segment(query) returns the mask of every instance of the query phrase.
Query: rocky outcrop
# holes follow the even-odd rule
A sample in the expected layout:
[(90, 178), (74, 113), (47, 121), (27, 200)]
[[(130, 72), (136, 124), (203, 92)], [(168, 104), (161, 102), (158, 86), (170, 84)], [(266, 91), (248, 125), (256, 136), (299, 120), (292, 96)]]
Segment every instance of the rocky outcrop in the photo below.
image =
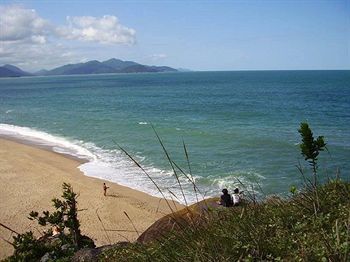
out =
[(161, 238), (169, 233), (174, 230), (180, 230), (184, 229), (189, 226), (196, 226), (202, 224), (206, 222), (208, 218), (208, 209), (220, 206), (217, 204), (218, 198), (211, 198), (199, 202), (188, 207), (186, 207), (180, 210), (167, 215), (161, 218), (151, 225), (147, 230), (143, 232), (137, 240), (137, 242), (145, 244), (149, 243), (153, 241)]
[[(203, 226), (208, 220), (208, 210), (212, 208), (216, 208), (220, 206), (217, 204), (218, 198), (211, 198), (199, 202), (190, 206), (174, 212), (165, 216), (158, 220), (149, 227), (146, 231), (141, 234), (137, 240), (138, 243), (145, 244), (158, 240), (169, 233), (174, 230), (181, 232), (181, 230), (185, 230), (188, 226)], [(73, 262), (83, 262), (97, 261), (99, 256), (104, 252), (109, 250), (122, 247), (126, 247), (131, 243), (127, 242), (120, 242), (113, 245), (108, 245), (95, 248), (87, 248), (81, 249), (75, 253), (72, 259)]]

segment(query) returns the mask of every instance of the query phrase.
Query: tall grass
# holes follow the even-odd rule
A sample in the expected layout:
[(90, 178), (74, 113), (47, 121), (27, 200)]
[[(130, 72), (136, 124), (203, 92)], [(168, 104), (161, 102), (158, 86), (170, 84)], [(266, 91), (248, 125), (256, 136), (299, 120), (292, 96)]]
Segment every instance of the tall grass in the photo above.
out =
[(136, 243), (130, 245), (127, 249), (117, 248), (104, 253), (101, 257), (101, 261), (146, 261), (150, 258), (154, 261), (270, 261), (348, 261), (349, 257), (350, 223), (350, 184), (339, 180), (329, 181), (326, 185), (317, 187), (319, 197), (320, 209), (314, 212), (313, 192), (304, 192), (296, 194), (289, 199), (269, 198), (257, 204), (247, 203), (241, 206), (233, 208), (222, 208), (210, 210), (206, 220), (194, 227), (190, 223), (185, 229), (175, 230), (148, 244), (144, 245)]

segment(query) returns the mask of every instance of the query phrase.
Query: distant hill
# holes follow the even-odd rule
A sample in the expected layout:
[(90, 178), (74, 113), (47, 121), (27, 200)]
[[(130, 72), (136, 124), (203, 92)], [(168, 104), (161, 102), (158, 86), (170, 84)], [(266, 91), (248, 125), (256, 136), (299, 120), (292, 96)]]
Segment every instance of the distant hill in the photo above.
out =
[(164, 66), (147, 66), (139, 64), (137, 64), (135, 65), (129, 66), (124, 68), (119, 71), (122, 73), (129, 73), (146, 72), (176, 72), (177, 70), (173, 68)]
[(44, 75), (64, 75), (87, 74), (92, 74), (115, 73), (129, 73), (152, 72), (176, 72), (177, 70), (173, 68), (164, 66), (150, 66), (139, 64), (135, 62), (131, 61), (125, 61), (118, 59), (113, 58), (108, 60), (101, 62), (94, 60), (83, 63), (71, 64), (66, 65), (44, 72)]
[(192, 72), (192, 70), (185, 68), (177, 68), (177, 71), (182, 72)]
[(46, 75), (65, 75), (84, 74), (91, 74), (110, 73), (114, 73), (115, 71), (112, 67), (105, 65), (97, 60), (93, 60), (85, 63), (71, 64), (65, 65), (46, 72)]
[(154, 72), (177, 72), (178, 70), (170, 67), (164, 66), (152, 66), (144, 65), (131, 61), (125, 61), (113, 58), (102, 62), (95, 60), (89, 61), (84, 63), (70, 64), (65, 65), (49, 70), (43, 69), (33, 74), (24, 71), (19, 68), (12, 65), (5, 65), (0, 68), (0, 77), (9, 77), (30, 76), (37, 75), (37, 76), (60, 75), (77, 75), (94, 74), (117, 73), (131, 73)]
[(49, 70), (44, 69), (40, 70), (34, 73), (34, 75), (45, 75), (49, 72), (47, 71)]
[(0, 77), (15, 77), (26, 76), (30, 76), (33, 75), (29, 73), (24, 71), (17, 67), (12, 65), (7, 64), (5, 65), (0, 67)]
[(107, 60), (101, 63), (107, 66), (111, 67), (116, 70), (121, 70), (128, 67), (132, 66), (139, 65), (138, 63), (131, 61), (123, 61), (119, 59), (112, 58), (112, 59)]

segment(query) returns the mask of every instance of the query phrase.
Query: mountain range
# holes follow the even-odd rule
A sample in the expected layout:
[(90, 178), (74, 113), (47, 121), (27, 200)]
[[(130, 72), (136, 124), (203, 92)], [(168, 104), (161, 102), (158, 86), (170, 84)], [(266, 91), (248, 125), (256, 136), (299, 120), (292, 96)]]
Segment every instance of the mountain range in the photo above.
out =
[(51, 70), (47, 70), (43, 69), (35, 73), (30, 73), (26, 72), (15, 66), (11, 65), (5, 65), (0, 67), (0, 77), (14, 77), (27, 76), (68, 75), (100, 74), (111, 73), (130, 73), (153, 72), (177, 72), (178, 70), (170, 67), (164, 66), (152, 66), (144, 65), (131, 61), (125, 61), (118, 59), (113, 58), (102, 62), (95, 60), (89, 61), (84, 63), (70, 64), (65, 65), (55, 68)]

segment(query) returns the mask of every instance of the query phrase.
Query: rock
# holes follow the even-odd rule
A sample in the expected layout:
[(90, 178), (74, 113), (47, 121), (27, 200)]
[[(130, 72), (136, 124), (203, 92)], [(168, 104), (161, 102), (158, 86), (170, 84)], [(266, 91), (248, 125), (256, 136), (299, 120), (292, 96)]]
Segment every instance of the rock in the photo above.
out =
[(98, 249), (92, 248), (84, 248), (77, 251), (72, 258), (72, 262), (90, 262), (97, 261), (97, 259), (98, 255), (102, 252)]
[(71, 262), (88, 262), (97, 261), (98, 259), (98, 257), (102, 252), (107, 251), (116, 247), (119, 246), (125, 247), (130, 244), (130, 242), (122, 241), (124, 242), (119, 242), (115, 244), (111, 245), (107, 245), (96, 248), (84, 248), (77, 251), (72, 258)]
[(137, 242), (145, 244), (149, 243), (153, 241), (161, 238), (168, 234), (172, 231), (175, 230), (179, 231), (186, 228), (188, 226), (195, 226), (201, 224), (205, 221), (207, 217), (208, 209), (213, 208), (217, 208), (218, 206), (217, 202), (219, 198), (211, 198), (199, 202), (175, 212), (165, 216), (161, 218), (150, 226), (147, 230), (142, 233), (137, 240)]
[(58, 235), (55, 236), (51, 236), (45, 235), (41, 237), (38, 240), (39, 242), (44, 243), (45, 246), (59, 246), (63, 243), (62, 242)]
[(42, 258), (41, 256), (40, 262), (47, 262), (51, 259), (50, 254), (51, 253), (46, 253)]
[(65, 252), (69, 250), (74, 250), (74, 247), (69, 244), (65, 244), (61, 246), (61, 250)]

